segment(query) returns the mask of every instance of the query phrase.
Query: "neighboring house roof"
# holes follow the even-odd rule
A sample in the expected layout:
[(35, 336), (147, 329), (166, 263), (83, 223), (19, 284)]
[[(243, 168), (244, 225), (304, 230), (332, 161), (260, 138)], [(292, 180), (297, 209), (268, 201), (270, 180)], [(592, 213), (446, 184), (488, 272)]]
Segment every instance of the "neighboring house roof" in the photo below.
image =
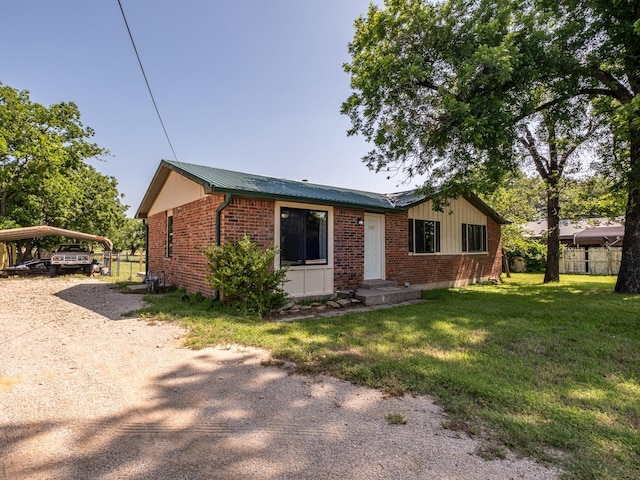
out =
[[(579, 220), (560, 220), (559, 224), (560, 236), (560, 241), (569, 242), (577, 244), (576, 239), (581, 240), (581, 245), (586, 245), (585, 241), (592, 245), (600, 245), (604, 244), (603, 236), (608, 236), (612, 245), (620, 231), (624, 236), (624, 226), (617, 219), (603, 218), (590, 218)], [(527, 223), (523, 225), (523, 229), (529, 237), (538, 238), (546, 237), (547, 231), (547, 219)], [(614, 228), (611, 232), (608, 228)]]
[[(574, 234), (584, 230), (587, 226), (586, 221), (576, 222), (569, 220), (559, 220), (560, 240), (572, 240)], [(548, 227), (547, 224), (547, 218), (536, 221), (530, 222), (523, 225), (523, 229), (526, 235), (536, 238), (541, 238), (546, 236)]]
[[(405, 192), (397, 194), (383, 194), (315, 184), (304, 181), (298, 181), (257, 175), (174, 161), (162, 160), (136, 214), (136, 218), (146, 218), (155, 200), (172, 170), (203, 186), (207, 194), (217, 192), (311, 203), (363, 208), (368, 210), (381, 212), (406, 209), (426, 200), (426, 196), (413, 192)], [(474, 195), (464, 196), (479, 209), (500, 223), (508, 223)]]
[(625, 226), (619, 225), (617, 226), (607, 226), (588, 228), (575, 234), (574, 237), (573, 243), (579, 246), (596, 245), (621, 246), (624, 238)]

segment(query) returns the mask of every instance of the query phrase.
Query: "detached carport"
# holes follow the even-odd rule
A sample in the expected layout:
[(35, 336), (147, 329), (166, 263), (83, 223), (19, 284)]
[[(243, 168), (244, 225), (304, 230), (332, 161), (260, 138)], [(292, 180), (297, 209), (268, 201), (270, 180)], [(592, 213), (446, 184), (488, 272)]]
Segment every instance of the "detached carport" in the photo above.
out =
[(103, 245), (106, 252), (110, 252), (113, 247), (112, 241), (105, 237), (86, 233), (48, 226), (35, 226), (28, 227), (0, 230), (0, 243), (20, 240), (32, 238), (37, 238), (51, 236), (62, 236), (70, 239), (91, 241), (99, 243)]

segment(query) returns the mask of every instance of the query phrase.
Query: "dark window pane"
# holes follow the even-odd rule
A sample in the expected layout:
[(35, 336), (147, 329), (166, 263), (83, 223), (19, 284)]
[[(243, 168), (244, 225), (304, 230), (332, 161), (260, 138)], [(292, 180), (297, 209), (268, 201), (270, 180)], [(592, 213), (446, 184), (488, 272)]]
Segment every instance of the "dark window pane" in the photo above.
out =
[(425, 222), (421, 220), (416, 220), (415, 231), (415, 248), (416, 253), (425, 253)]
[(462, 249), (463, 253), (468, 251), (467, 240), (467, 224), (463, 223), (462, 226)]
[(171, 257), (172, 256), (173, 244), (173, 216), (168, 216), (167, 219), (167, 257)]
[(327, 263), (327, 212), (319, 211), (306, 211), (306, 248), (305, 263)]
[(483, 225), (482, 228), (482, 251), (487, 251), (487, 230), (485, 225)]
[(281, 208), (280, 237), (281, 265), (326, 264), (328, 247), (328, 213), (324, 211), (315, 211), (291, 208)]
[(415, 248), (415, 253), (433, 253), (440, 250), (440, 226), (439, 222), (422, 220), (415, 220), (415, 236), (414, 244)]
[(281, 264), (286, 265), (295, 265), (304, 263), (304, 217), (301, 211), (293, 209), (283, 209), (281, 211), (281, 239), (280, 246)]
[(463, 251), (476, 252), (482, 252), (486, 251), (486, 226), (482, 225), (470, 225), (463, 224)]

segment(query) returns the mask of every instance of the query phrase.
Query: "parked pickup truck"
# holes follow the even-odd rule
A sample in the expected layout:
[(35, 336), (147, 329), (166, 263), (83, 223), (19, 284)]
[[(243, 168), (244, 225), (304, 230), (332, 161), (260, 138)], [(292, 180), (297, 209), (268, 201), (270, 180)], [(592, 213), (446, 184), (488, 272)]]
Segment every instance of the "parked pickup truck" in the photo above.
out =
[(94, 266), (93, 253), (90, 247), (87, 245), (76, 243), (70, 243), (68, 244), (62, 244), (55, 249), (50, 260), (50, 276), (54, 276), (65, 271), (79, 270), (90, 276), (94, 271)]

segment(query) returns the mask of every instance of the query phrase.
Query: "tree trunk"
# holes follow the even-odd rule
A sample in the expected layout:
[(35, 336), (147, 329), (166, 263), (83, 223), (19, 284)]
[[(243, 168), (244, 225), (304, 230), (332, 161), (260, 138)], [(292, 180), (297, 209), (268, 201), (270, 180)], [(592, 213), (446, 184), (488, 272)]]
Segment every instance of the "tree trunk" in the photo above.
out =
[(21, 263), (25, 261), (32, 260), (33, 258), (32, 252), (33, 248), (33, 239), (24, 239), (17, 242), (18, 247), (17, 250), (17, 254), (16, 263)]
[(615, 288), (616, 293), (633, 294), (640, 294), (640, 128), (631, 126), (629, 189), (625, 220), (625, 231), (623, 243), (621, 263)]
[(559, 266), (560, 260), (560, 234), (559, 230), (560, 210), (559, 191), (557, 178), (551, 177), (546, 180), (547, 206), (547, 230), (548, 230), (546, 263), (545, 270), (544, 283), (555, 282), (560, 282)]

